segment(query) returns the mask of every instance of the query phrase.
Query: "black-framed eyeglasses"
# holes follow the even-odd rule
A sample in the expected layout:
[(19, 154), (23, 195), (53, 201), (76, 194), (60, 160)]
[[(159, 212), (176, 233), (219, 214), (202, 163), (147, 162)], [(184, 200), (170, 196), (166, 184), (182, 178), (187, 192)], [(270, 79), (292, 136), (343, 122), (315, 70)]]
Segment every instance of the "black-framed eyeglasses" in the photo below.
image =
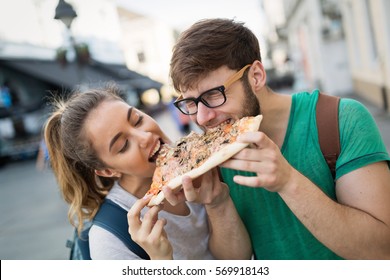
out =
[(233, 75), (222, 85), (208, 90), (202, 93), (196, 98), (192, 97), (183, 99), (182, 95), (177, 98), (174, 104), (183, 114), (189, 115), (193, 115), (197, 113), (198, 109), (198, 103), (200, 102), (209, 108), (215, 108), (223, 105), (226, 101), (226, 96), (225, 92), (232, 84), (240, 79), (247, 68), (251, 66), (251, 64), (248, 64), (241, 69)]

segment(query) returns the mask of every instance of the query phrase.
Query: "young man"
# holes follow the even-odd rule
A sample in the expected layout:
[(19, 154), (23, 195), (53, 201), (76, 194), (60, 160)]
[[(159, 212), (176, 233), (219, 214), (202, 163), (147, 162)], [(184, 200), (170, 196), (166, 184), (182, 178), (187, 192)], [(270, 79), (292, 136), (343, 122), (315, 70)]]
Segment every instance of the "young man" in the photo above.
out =
[[(181, 95), (175, 104), (183, 113), (190, 115), (193, 121), (203, 129), (207, 130), (229, 119), (235, 120), (244, 116), (263, 114), (263, 119), (259, 132), (249, 133), (238, 140), (252, 144), (224, 164), (221, 171), (223, 179), (229, 186), (231, 197), (249, 233), (255, 259), (390, 259), (390, 184), (389, 157), (373, 118), (360, 103), (349, 99), (342, 99), (339, 106), (339, 117), (341, 152), (336, 165), (336, 178), (335, 182), (320, 150), (315, 116), (318, 91), (311, 93), (298, 93), (291, 95), (279, 94), (267, 87), (266, 74), (261, 59), (258, 41), (253, 33), (241, 23), (223, 19), (210, 19), (196, 23), (181, 35), (173, 51), (170, 74), (175, 88)], [(241, 239), (228, 231), (218, 227), (233, 229), (234, 225), (225, 211), (232, 205), (213, 203), (218, 206), (219, 221), (214, 226), (214, 238), (231, 247)], [(187, 199), (205, 202), (203, 191), (193, 188), (191, 180), (185, 179), (183, 185)], [(168, 201), (175, 203), (178, 199), (165, 190)], [(210, 200), (217, 201), (215, 192)], [(209, 215), (215, 214), (214, 209), (209, 209)]]

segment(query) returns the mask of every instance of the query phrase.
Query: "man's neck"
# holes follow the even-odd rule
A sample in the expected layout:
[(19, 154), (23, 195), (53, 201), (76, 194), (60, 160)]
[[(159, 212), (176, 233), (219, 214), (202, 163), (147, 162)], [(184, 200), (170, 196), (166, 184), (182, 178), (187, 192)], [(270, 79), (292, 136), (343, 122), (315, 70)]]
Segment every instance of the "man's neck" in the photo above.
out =
[(263, 120), (261, 124), (260, 130), (262, 131), (273, 141), (281, 148), (283, 144), (287, 129), (290, 115), (292, 99), (291, 95), (281, 94), (274, 92), (270, 89), (266, 89), (258, 95), (259, 103), (260, 101), (261, 111), (263, 115)]

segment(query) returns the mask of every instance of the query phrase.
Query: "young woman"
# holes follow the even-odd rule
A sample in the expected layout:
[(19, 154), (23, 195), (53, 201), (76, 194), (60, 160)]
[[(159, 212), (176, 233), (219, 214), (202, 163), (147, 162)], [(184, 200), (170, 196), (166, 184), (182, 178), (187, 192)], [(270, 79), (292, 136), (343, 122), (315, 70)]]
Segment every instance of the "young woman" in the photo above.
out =
[[(124, 102), (116, 88), (111, 86), (103, 89), (95, 89), (72, 94), (68, 101), (56, 101), (56, 110), (47, 121), (45, 128), (45, 140), (49, 151), (52, 168), (59, 184), (62, 195), (70, 207), (68, 215), (71, 223), (81, 231), (86, 220), (92, 220), (106, 197), (128, 211), (134, 205), (129, 214), (130, 231), (134, 240), (139, 243), (152, 259), (214, 259), (208, 248), (209, 232), (205, 208), (199, 204), (194, 204), (187, 202), (172, 206), (167, 203), (163, 207), (144, 208), (148, 201), (144, 196), (150, 186), (155, 166), (155, 157), (161, 144), (170, 142), (154, 119)], [(108, 231), (94, 224), (89, 233), (90, 252), (92, 259), (140, 259), (137, 255), (128, 249), (121, 240)]]

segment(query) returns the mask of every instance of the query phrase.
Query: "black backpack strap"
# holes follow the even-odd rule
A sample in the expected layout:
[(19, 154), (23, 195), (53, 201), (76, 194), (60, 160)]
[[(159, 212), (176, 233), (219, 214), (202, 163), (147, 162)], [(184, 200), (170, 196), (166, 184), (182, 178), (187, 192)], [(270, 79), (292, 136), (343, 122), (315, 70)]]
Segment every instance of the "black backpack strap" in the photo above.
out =
[(318, 96), (316, 111), (316, 117), (318, 133), (320, 147), (324, 157), (328, 165), (334, 180), (335, 176), (336, 162), (338, 157), (340, 153), (340, 138), (339, 133), (338, 114), (338, 110), (340, 98), (339, 97), (327, 95), (320, 92)]
[(98, 212), (94, 218), (93, 223), (107, 230), (112, 233), (116, 236), (123, 242), (124, 242), (129, 249), (143, 259), (150, 259), (147, 253), (136, 243), (132, 240), (128, 230), (127, 211), (109, 199), (105, 199), (104, 203), (100, 207)]

